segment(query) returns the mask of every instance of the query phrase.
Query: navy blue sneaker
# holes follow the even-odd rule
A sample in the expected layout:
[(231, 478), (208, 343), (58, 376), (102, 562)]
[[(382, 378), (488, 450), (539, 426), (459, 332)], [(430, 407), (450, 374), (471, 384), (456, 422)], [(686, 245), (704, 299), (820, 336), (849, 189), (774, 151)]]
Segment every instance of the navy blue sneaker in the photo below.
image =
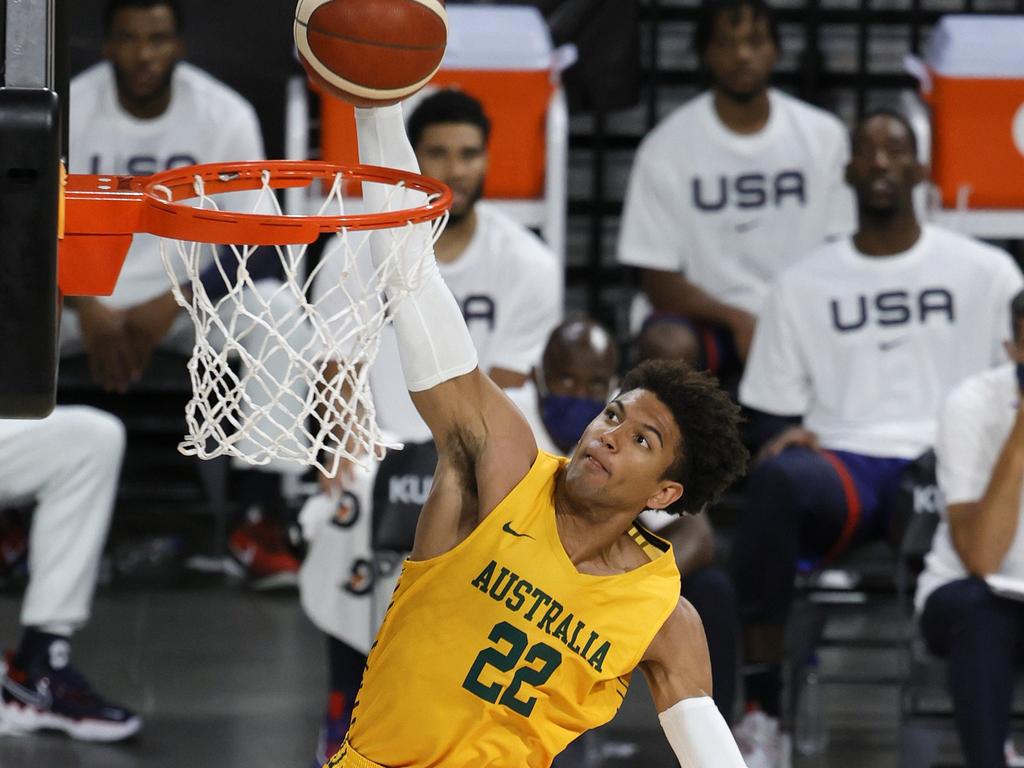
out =
[(30, 669), (19, 668), (15, 662), (13, 653), (7, 652), (2, 678), (0, 726), (7, 734), (21, 734), (44, 730), (63, 731), (73, 738), (87, 741), (112, 742), (124, 740), (138, 733), (142, 725), (141, 719), (128, 709), (108, 702), (97, 693), (83, 675), (68, 663), (53, 662), (55, 648), (51, 648), (51, 661), (41, 663)]

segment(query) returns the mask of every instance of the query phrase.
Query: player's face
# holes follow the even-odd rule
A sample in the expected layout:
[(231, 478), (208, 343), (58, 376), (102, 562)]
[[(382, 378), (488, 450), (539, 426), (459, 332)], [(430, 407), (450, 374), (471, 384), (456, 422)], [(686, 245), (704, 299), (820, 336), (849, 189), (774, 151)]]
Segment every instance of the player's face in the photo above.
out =
[(656, 396), (645, 390), (633, 390), (617, 397), (586, 429), (572, 456), (566, 472), (566, 486), (571, 497), (583, 503), (640, 511), (644, 508), (665, 508), (682, 496), (683, 487), (677, 482), (664, 479), (665, 474), (674, 462), (680, 439), (679, 429), (671, 412)]
[(467, 215), (481, 196), (488, 160), (483, 132), (475, 125), (468, 123), (438, 123), (427, 127), (423, 132), (415, 150), (421, 171), (425, 175), (438, 179), (450, 187), (454, 195), (450, 214), (452, 221), (456, 222)]
[(861, 210), (877, 213), (890, 213), (912, 205), (912, 189), (923, 179), (924, 169), (917, 160), (912, 139), (905, 124), (896, 118), (886, 115), (878, 115), (862, 123), (856, 133), (853, 143), (851, 160), (847, 168), (847, 180), (855, 191)]
[(777, 51), (767, 19), (756, 16), (750, 7), (741, 7), (737, 14), (726, 12), (719, 13), (714, 23), (712, 35), (704, 55), (704, 65), (708, 70), (717, 89), (739, 100), (747, 100), (759, 95), (767, 88), (777, 59)]
[(113, 64), (121, 97), (141, 103), (162, 96), (169, 87), (174, 66), (184, 53), (182, 42), (178, 34), (176, 21), (172, 8), (162, 5), (145, 7), (127, 7), (115, 12), (104, 47), (104, 55)]

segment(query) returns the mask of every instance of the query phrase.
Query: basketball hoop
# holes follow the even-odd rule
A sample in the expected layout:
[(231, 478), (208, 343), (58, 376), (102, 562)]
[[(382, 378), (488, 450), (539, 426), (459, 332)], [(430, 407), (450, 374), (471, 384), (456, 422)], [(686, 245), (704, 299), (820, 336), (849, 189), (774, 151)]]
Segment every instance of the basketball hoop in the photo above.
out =
[[(376, 357), (391, 305), (415, 289), (451, 205), (451, 193), (445, 185), (421, 175), (373, 166), (340, 166), (322, 162), (270, 161), (186, 166), (146, 177), (68, 175), (63, 200), (63, 229), (59, 265), (60, 290), (66, 295), (98, 295), (111, 293), (134, 233), (148, 233), (161, 237), (161, 253), (177, 302), (188, 312), (196, 327), (195, 345), (188, 369), (194, 393), (186, 409), (187, 433), (178, 450), (207, 459), (226, 454), (257, 466), (283, 462), (316, 467), (333, 477), (342, 460), (361, 462), (368, 455), (379, 459), (390, 446), (379, 429), (369, 385), (369, 369)], [(317, 216), (285, 215), (273, 191), (321, 183), (329, 191)], [(384, 211), (352, 213), (342, 191), (346, 182), (378, 184), (387, 191)], [(248, 269), (259, 259), (276, 258), (285, 278), (275, 290), (268, 290)], [(309, 299), (311, 286), (328, 259), (343, 261), (330, 272), (341, 277), (321, 290), (316, 304)], [(369, 237), (385, 239), (386, 259), (375, 267), (369, 257)], [(306, 250), (322, 236), (328, 236), (320, 262), (309, 264)], [(230, 202), (248, 192), (248, 211), (225, 210), (225, 194)], [(199, 275), (218, 274), (217, 291), (208, 291)], [(331, 296), (344, 310), (325, 313), (319, 308)], [(419, 225), (430, 227), (431, 237), (412, 237)], [(421, 251), (410, 259), (409, 248)]]

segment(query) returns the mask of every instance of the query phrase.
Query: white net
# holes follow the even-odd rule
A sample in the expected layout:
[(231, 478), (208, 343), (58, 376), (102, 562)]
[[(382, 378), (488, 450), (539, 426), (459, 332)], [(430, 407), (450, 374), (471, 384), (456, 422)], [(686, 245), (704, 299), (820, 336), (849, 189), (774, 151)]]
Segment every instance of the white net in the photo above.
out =
[[(188, 368), (194, 394), (186, 408), (187, 433), (178, 450), (205, 459), (227, 454), (252, 465), (287, 469), (287, 465), (315, 466), (333, 477), (343, 460), (361, 463), (368, 457), (381, 458), (386, 448), (401, 447), (387, 441), (378, 426), (368, 373), (376, 357), (391, 305), (414, 289), (447, 218), (443, 216), (431, 223), (376, 230), (371, 234), (344, 229), (327, 237), (319, 262), (311, 265), (308, 246), (222, 246), (193, 242), (162, 240), (161, 253), (179, 304), (185, 308), (196, 326), (195, 344)], [(250, 211), (283, 215), (266, 171), (260, 193), (248, 193)], [(343, 194), (343, 176), (337, 174), (318, 215), (344, 215), (349, 202)], [(412, 193), (399, 183), (388, 187), (388, 210), (405, 209)], [(220, 209), (225, 203), (206, 194), (203, 178), (195, 177), (196, 208)], [(368, 249), (371, 236), (387, 255), (375, 268)], [(432, 238), (412, 237), (415, 227), (432, 227)], [(284, 279), (264, 277), (268, 271), (283, 271)], [(420, 248), (419, 258), (409, 258), (408, 247)], [(313, 282), (318, 280), (316, 301), (310, 300)]]

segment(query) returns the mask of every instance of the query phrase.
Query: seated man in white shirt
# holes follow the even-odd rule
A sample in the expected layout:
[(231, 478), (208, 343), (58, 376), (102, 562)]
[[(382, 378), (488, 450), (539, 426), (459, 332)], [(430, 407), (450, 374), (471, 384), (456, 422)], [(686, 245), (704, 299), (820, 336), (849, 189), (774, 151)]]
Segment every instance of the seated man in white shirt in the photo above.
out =
[[(104, 60), (74, 78), (70, 88), (69, 170), (74, 173), (145, 175), (195, 163), (264, 159), (263, 144), (256, 112), (242, 96), (205, 72), (181, 60), (184, 54), (182, 7), (177, 0), (108, 0), (104, 10)], [(140, 379), (155, 349), (191, 354), (195, 331), (189, 316), (176, 303), (155, 235), (135, 235), (113, 296), (68, 298), (61, 322), (61, 357), (86, 354), (94, 380), (107, 391), (124, 392)], [(239, 507), (251, 518), (234, 529), (228, 546), (253, 577), (266, 578), (287, 577), (297, 571), (298, 562), (284, 547), (283, 531), (267, 514), (278, 491), (280, 473), (294, 468), (273, 460), (261, 472), (240, 464)], [(300, 305), (287, 291), (281, 291), (277, 255), (269, 249), (248, 261), (252, 287), (241, 290), (247, 309), (258, 315), (267, 306), (275, 319), (291, 317)], [(283, 355), (268, 356), (262, 351), (269, 333), (256, 322), (249, 330), (234, 328), (242, 346), (281, 381), (285, 380), (288, 362)], [(200, 281), (214, 302), (229, 292), (208, 248)], [(243, 418), (272, 403), (272, 393), (255, 381), (247, 386)], [(255, 422), (254, 434), (279, 435), (278, 423), (287, 423), (276, 406)], [(256, 193), (239, 193), (229, 201), (237, 210), (251, 210)], [(296, 324), (290, 341), (299, 349), (311, 333), (305, 324)], [(176, 275), (186, 295), (191, 295), (182, 270)], [(228, 275), (234, 274), (226, 251), (221, 260)], [(238, 444), (248, 448), (248, 438)]]
[(795, 260), (832, 237), (849, 234), (853, 227), (853, 205), (841, 177), (848, 155), (847, 131), (835, 116), (769, 86), (780, 49), (778, 28), (765, 0), (714, 0), (704, 3), (695, 29), (694, 46), (712, 87), (676, 109), (645, 138), (637, 153), (626, 194), (618, 253), (621, 263), (641, 268), (641, 286), (656, 313), (677, 315), (692, 323), (701, 342), (704, 367), (718, 375), (736, 372), (746, 358), (756, 321), (771, 280)]
[[(605, 328), (590, 319), (567, 320), (553, 331), (531, 379), (523, 387), (507, 391), (508, 395), (523, 413), (531, 427), (540, 449), (558, 455), (570, 455), (587, 425), (603, 411), (616, 387), (619, 360), (614, 340)], [(648, 510), (641, 519), (647, 527), (672, 543), (682, 580), (681, 595), (695, 607), (702, 620), (707, 638), (712, 668), (714, 700), (727, 723), (732, 719), (735, 688), (737, 629), (734, 589), (728, 576), (714, 564), (715, 555), (713, 534), (705, 514), (680, 516)], [(555, 765), (566, 758), (564, 752)]]
[(1008, 738), (1016, 667), (1020, 661), (1020, 643), (1024, 630), (1024, 528), (1020, 524), (1024, 505), (1024, 291), (1016, 296), (1011, 305), (1013, 343), (1006, 344), (1011, 363), (973, 376), (957, 387), (945, 402), (939, 420), (936, 450), (938, 482), (947, 506), (919, 580), (915, 604), (920, 617), (920, 630), (931, 651), (948, 659), (949, 682), (961, 744), (968, 768), (1002, 768), (1007, 764), (1004, 748)]
[(938, 411), (944, 396), (966, 378), (1005, 360), (1002, 346), (1007, 334), (1009, 300), (1024, 284), (1019, 270), (1006, 253), (961, 235), (918, 223), (911, 192), (924, 175), (912, 130), (903, 116), (882, 110), (863, 118), (853, 133), (853, 155), (846, 174), (858, 200), (859, 226), (854, 236), (823, 247), (782, 274), (766, 300), (740, 389), (740, 401), (750, 408), (795, 423), (768, 443), (749, 475), (747, 503), (739, 522), (734, 551), (747, 664), (753, 665), (745, 680), (749, 706), (772, 718), (778, 715), (783, 632), (794, 591), (794, 578), (801, 555), (825, 563), (862, 541), (883, 536), (890, 522), (891, 501), (906, 465), (933, 445)]

